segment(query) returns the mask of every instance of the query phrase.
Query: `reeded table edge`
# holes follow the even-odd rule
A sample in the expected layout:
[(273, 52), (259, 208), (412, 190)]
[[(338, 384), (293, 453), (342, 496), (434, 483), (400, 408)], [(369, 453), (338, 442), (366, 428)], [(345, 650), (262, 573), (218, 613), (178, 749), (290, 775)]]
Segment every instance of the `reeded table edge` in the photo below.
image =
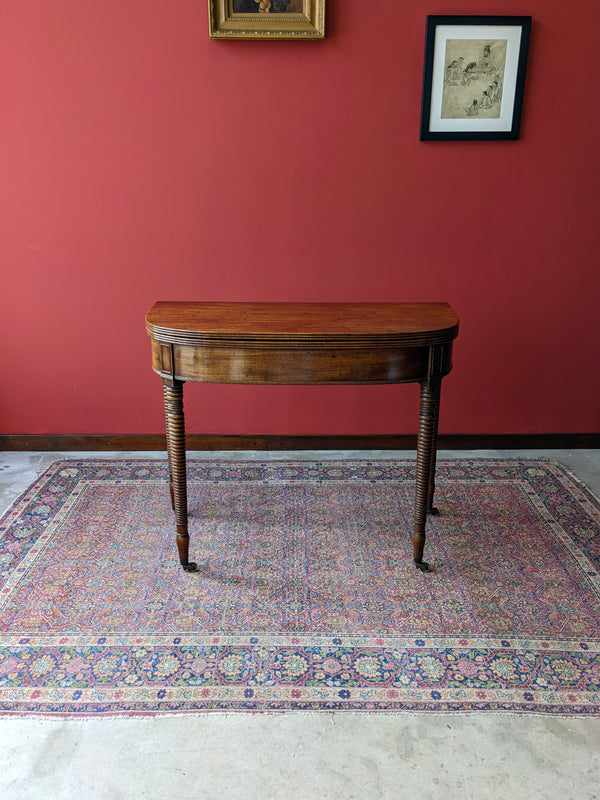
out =
[(151, 339), (161, 342), (182, 345), (216, 347), (220, 346), (227, 347), (234, 345), (238, 348), (278, 348), (300, 344), (313, 349), (330, 348), (333, 344), (341, 349), (392, 349), (396, 348), (428, 346), (446, 343), (453, 340), (458, 335), (458, 324), (452, 328), (426, 332), (399, 334), (376, 334), (369, 336), (338, 334), (236, 334), (215, 334), (178, 330), (147, 325), (146, 330)]

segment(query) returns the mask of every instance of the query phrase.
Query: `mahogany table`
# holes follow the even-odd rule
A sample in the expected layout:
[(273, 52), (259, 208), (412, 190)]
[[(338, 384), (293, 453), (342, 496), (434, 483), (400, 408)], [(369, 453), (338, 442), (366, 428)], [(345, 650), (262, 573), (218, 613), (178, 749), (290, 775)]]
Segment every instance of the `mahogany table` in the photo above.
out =
[(416, 567), (425, 573), (431, 569), (423, 559), (427, 513), (437, 513), (433, 501), (441, 380), (451, 369), (452, 343), (458, 332), (458, 317), (447, 303), (277, 303), (157, 302), (146, 315), (146, 329), (152, 341), (152, 368), (162, 377), (171, 498), (175, 516), (180, 563), (185, 571), (196, 571), (197, 565), (188, 560), (189, 550), (183, 386), (185, 381), (237, 384), (387, 384), (419, 382), (420, 390), (416, 469), (416, 493), (414, 513), (413, 555)]

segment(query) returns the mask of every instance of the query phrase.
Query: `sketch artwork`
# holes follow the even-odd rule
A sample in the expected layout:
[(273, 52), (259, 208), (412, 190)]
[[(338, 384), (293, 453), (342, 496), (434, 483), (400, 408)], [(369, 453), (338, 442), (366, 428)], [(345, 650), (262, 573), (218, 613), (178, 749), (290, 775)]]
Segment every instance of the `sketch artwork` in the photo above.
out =
[(441, 113), (441, 119), (468, 119), (472, 118), (491, 119), (500, 119), (502, 91), (506, 60), (507, 46), (507, 39), (486, 40), (464, 39), (447, 39), (446, 45)]

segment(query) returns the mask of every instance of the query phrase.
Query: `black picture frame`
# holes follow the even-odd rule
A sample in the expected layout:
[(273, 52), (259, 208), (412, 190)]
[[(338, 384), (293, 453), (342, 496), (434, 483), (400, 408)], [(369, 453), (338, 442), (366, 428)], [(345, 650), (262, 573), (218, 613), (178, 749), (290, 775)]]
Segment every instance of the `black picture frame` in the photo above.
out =
[(429, 15), (426, 21), (426, 35), (420, 136), (420, 140), (503, 140), (519, 138), (527, 61), (532, 20), (531, 16), (463, 16)]

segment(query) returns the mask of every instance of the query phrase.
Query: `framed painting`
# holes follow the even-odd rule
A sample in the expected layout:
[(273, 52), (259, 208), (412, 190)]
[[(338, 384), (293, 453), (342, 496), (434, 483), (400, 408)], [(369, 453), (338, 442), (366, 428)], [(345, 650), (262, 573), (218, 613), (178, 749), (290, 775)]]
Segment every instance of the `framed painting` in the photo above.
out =
[(517, 139), (519, 135), (531, 22), (531, 16), (427, 16), (420, 140), (474, 140)]
[(325, 39), (325, 0), (209, 0), (209, 34), (211, 38), (228, 39)]

